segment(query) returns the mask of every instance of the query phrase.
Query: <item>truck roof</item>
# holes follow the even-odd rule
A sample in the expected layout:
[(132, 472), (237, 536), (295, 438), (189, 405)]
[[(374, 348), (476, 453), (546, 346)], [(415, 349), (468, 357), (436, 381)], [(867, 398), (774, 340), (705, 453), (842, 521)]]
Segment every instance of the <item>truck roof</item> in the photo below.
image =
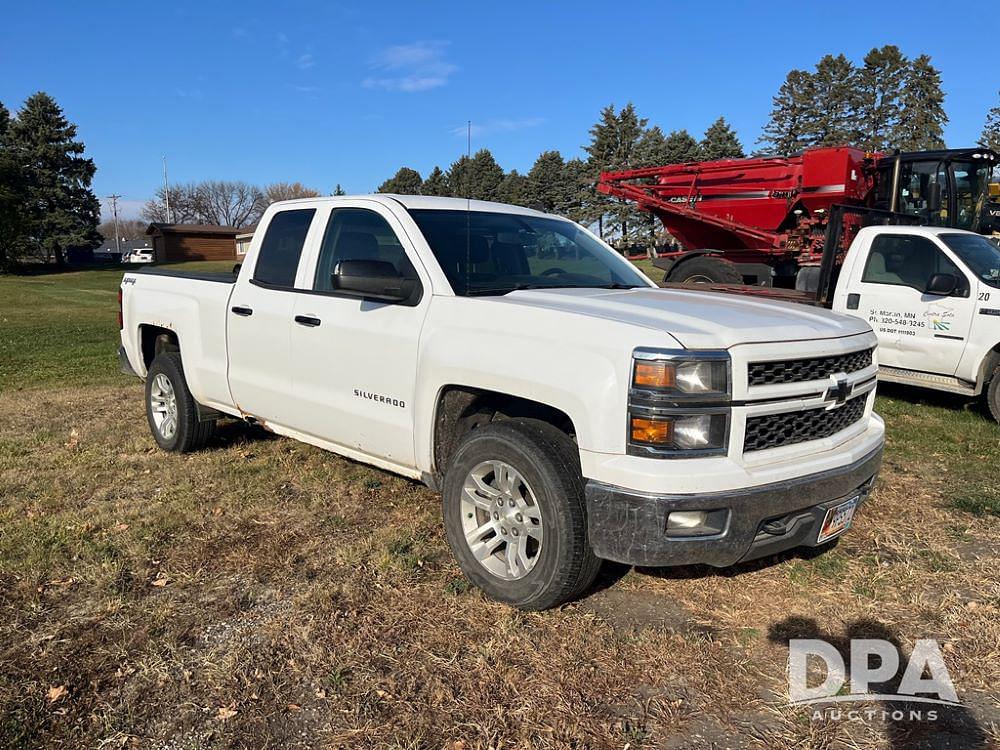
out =
[(945, 234), (967, 234), (977, 236), (981, 236), (974, 232), (955, 228), (930, 226), (912, 225), (875, 225), (862, 228), (859, 232), (878, 233), (882, 232), (893, 233), (897, 233), (902, 232), (906, 234), (922, 236), (934, 237)]
[(555, 216), (534, 209), (503, 203), (447, 197), (379, 193), (373, 194), (316, 197), (282, 201), (281, 204), (326, 203), (335, 203), (360, 199), (373, 200), (385, 204), (393, 201), (409, 209), (450, 210), (473, 211), (542, 216)]

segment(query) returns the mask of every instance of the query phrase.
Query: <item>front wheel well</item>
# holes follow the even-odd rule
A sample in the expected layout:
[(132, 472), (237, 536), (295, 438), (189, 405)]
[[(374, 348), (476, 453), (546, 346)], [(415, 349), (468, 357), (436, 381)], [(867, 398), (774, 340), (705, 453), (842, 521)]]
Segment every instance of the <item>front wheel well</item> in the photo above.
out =
[(1000, 342), (988, 352), (984, 358), (980, 368), (979, 381), (979, 385), (984, 391), (989, 385), (993, 375), (1000, 366)]
[(146, 371), (157, 355), (164, 351), (180, 351), (179, 340), (176, 333), (169, 329), (158, 326), (145, 324), (140, 326), (139, 334), (142, 356)]
[(443, 476), (460, 441), (469, 432), (483, 425), (502, 420), (515, 418), (536, 420), (552, 425), (571, 438), (575, 439), (576, 431), (571, 418), (564, 412), (554, 407), (529, 399), (499, 392), (465, 386), (451, 385), (441, 390), (435, 410), (433, 449), (435, 476)]

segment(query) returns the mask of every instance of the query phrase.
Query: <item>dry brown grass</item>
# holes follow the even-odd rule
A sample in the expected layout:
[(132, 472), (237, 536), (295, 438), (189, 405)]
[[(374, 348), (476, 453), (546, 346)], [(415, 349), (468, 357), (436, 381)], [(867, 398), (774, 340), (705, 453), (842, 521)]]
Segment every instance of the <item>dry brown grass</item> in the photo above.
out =
[[(229, 422), (206, 451), (184, 457), (157, 452), (145, 426), (139, 385), (5, 393), (0, 400), (0, 743), (5, 747), (390, 747), (409, 748), (548, 747), (859, 747), (982, 746), (998, 742), (1000, 663), (1000, 540), (995, 519), (950, 509), (945, 475), (936, 457), (891, 453), (876, 496), (837, 548), (817, 558), (792, 555), (723, 572), (705, 569), (634, 571), (607, 565), (600, 587), (556, 612), (525, 614), (488, 601), (465, 584), (444, 543), (436, 495), (415, 483)], [(788, 708), (784, 695), (788, 635), (807, 634), (843, 638), (849, 631), (889, 632), (908, 650), (916, 638), (938, 637), (965, 710), (914, 726), (811, 722), (806, 710)]]

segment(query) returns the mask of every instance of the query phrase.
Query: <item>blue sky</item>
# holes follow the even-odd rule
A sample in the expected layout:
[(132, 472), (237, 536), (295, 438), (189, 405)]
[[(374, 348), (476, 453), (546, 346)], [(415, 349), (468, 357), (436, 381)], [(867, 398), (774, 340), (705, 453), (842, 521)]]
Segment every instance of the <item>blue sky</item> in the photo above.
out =
[(384, 1), (376, 3), (237, 2), (165, 3), (17, 3), (5, 9), (0, 35), (0, 100), (13, 110), (36, 89), (52, 93), (75, 123), (98, 167), (95, 189), (99, 196), (121, 193), (131, 213), (161, 185), (161, 155), (167, 155), (171, 180), (240, 179), (261, 183), (298, 180), (327, 193), (339, 182), (350, 192), (370, 192), (402, 164), (426, 173), (437, 163), (444, 168), (465, 150), (465, 122), (474, 121), (473, 148), (489, 147), (505, 169), (527, 170), (540, 150), (559, 149), (566, 157), (577, 155), (602, 105), (634, 102), (641, 114), (665, 129), (686, 128), (698, 135), (722, 113), (733, 123), (745, 145), (752, 145), (766, 120), (772, 97), (789, 69), (812, 66), (823, 54), (843, 52), (858, 62), (871, 47), (895, 42), (910, 56), (928, 52), (942, 72), (951, 121), (945, 133), (950, 146), (973, 145), (1000, 86), (1000, 64), (987, 58), (987, 30), (956, 22), (939, 2), (634, 3), (586, 2), (423, 3)]

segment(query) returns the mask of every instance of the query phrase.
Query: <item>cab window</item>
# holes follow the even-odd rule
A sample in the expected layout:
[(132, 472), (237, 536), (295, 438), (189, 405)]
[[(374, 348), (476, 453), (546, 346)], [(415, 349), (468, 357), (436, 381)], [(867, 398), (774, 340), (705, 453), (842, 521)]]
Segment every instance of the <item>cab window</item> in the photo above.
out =
[(924, 292), (931, 277), (938, 272), (955, 275), (959, 280), (959, 289), (964, 286), (965, 277), (958, 268), (932, 241), (924, 237), (900, 235), (879, 235), (873, 241), (861, 280), (866, 283), (905, 286)]
[(253, 280), (268, 285), (289, 288), (293, 287), (304, 243), (316, 209), (298, 209), (278, 212), (270, 220), (255, 264)]
[(332, 211), (324, 236), (315, 274), (313, 288), (317, 291), (333, 291), (332, 276), (338, 263), (345, 260), (372, 260), (390, 263), (402, 277), (410, 279), (419, 278), (396, 235), (382, 216), (370, 210), (357, 208), (340, 208)]

